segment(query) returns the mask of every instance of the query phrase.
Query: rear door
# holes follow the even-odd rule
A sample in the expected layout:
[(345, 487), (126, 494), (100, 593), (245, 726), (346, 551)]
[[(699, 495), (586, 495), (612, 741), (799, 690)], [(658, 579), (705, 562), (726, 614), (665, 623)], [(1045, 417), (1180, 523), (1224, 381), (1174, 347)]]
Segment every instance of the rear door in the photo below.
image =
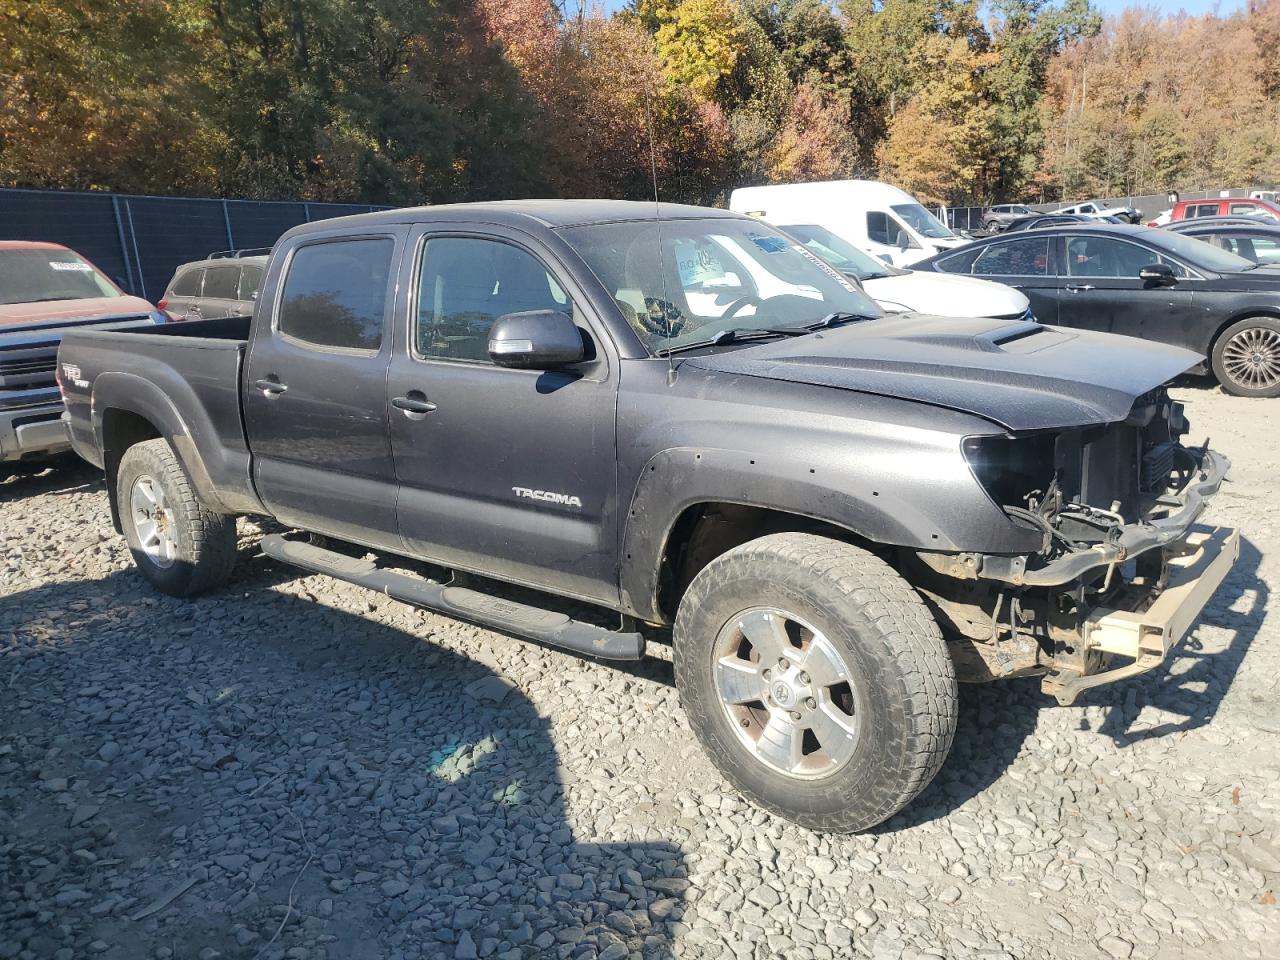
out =
[(204, 266), (193, 266), (180, 269), (164, 298), (166, 311), (179, 320), (189, 320), (200, 319), (199, 304), (204, 275)]
[(295, 239), (281, 253), (284, 263), (281, 277), (273, 277), (267, 290), (272, 309), (255, 328), (246, 366), (245, 413), (258, 493), (274, 515), (287, 524), (377, 547), (399, 549), (400, 543), (395, 507), (396, 483), (387, 425), (386, 379), (392, 339), (388, 332), (406, 228), (395, 226), (385, 230), (344, 232)]
[[(1099, 234), (1069, 234), (1060, 238), (1060, 251), (1064, 284), (1059, 310), (1059, 321), (1062, 325), (1097, 330), (1179, 345), (1185, 344), (1197, 320), (1193, 303), (1193, 275), (1184, 265), (1130, 240)], [(1173, 268), (1180, 281), (1173, 287), (1160, 286), (1141, 279), (1138, 274), (1145, 267), (1163, 262)]]
[(1020, 290), (1029, 298), (1032, 312), (1040, 322), (1052, 324), (1058, 322), (1058, 301), (1060, 294), (1060, 279), (1054, 275), (1051, 257), (1051, 237), (1034, 233), (1016, 233), (1010, 238), (983, 245), (966, 246), (959, 253), (938, 261), (939, 268), (948, 273), (963, 273), (1002, 283)]
[[(617, 367), (611, 345), (587, 307), (588, 299), (545, 248), (524, 233), (491, 226), (474, 229), (452, 224), (447, 228), (423, 227), (415, 243), (417, 265), (408, 286), (407, 330), (398, 338), (388, 381), (391, 438), (399, 481), (399, 518), (406, 551), (438, 562), (603, 603), (617, 600), (618, 515), (615, 438)], [(488, 331), (499, 315), (530, 310), (556, 310), (574, 317), (588, 344), (588, 361), (556, 372), (498, 367), (488, 359)]]
[(256, 263), (246, 263), (241, 265), (240, 282), (237, 294), (237, 300), (234, 315), (250, 315), (254, 312), (260, 288), (262, 284), (264, 273), (264, 267)]
[(240, 267), (239, 263), (230, 263), (211, 265), (206, 268), (203, 289), (199, 307), (202, 319), (212, 319), (226, 317), (235, 312), (240, 276)]

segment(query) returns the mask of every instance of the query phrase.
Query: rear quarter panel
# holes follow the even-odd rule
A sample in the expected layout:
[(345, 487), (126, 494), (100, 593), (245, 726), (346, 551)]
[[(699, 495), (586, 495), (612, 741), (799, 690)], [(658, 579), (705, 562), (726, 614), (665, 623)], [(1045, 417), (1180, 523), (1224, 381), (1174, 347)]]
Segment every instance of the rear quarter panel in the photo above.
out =
[(204, 502), (226, 513), (263, 512), (250, 480), (250, 456), (244, 433), (239, 392), (245, 341), (155, 334), (82, 334), (68, 335), (59, 353), (59, 364), (73, 445), (83, 458), (110, 469), (114, 452), (105, 428), (114, 412), (130, 413), (147, 421), (172, 445)]

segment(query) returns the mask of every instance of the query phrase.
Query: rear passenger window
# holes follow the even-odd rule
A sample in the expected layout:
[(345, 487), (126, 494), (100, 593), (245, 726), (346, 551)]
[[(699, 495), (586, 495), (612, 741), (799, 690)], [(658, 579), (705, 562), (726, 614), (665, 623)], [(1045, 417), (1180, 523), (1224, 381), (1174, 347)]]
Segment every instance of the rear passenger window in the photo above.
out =
[(203, 293), (204, 298), (223, 299), (236, 299), (240, 271), (238, 266), (216, 266), (207, 268)]
[(200, 295), (203, 268), (192, 268), (181, 273), (176, 279), (169, 295), (189, 297)]
[(1252, 203), (1235, 203), (1230, 206), (1229, 214), (1234, 215), (1253, 215), (1257, 213), (1259, 209), (1257, 205)]
[(989, 245), (983, 249), (971, 266), (969, 273), (980, 276), (1047, 276), (1049, 271), (1049, 237), (1030, 237), (1022, 239)]
[(254, 265), (244, 265), (241, 269), (241, 273), (238, 300), (251, 300), (256, 298), (260, 288), (264, 272), (262, 267)]
[(277, 322), (279, 332), (298, 341), (318, 346), (375, 352), (381, 347), (394, 242), (390, 237), (317, 243), (300, 247), (293, 254), (285, 281)]

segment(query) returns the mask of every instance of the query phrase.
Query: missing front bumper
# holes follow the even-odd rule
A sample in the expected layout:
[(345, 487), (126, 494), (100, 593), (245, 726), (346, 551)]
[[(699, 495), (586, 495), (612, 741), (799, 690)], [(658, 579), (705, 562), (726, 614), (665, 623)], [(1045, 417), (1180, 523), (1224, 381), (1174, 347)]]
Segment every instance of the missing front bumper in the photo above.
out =
[(1042, 690), (1053, 696), (1063, 705), (1071, 705), (1086, 689), (1126, 679), (1155, 668), (1184, 637), (1199, 616), (1203, 608), (1233, 567), (1240, 553), (1239, 533), (1233, 529), (1220, 527), (1193, 531), (1184, 539), (1165, 548), (1170, 551), (1167, 584), (1155, 601), (1145, 609), (1127, 608), (1123, 601), (1117, 606), (1093, 611), (1081, 632), (1087, 649), (1130, 659), (1126, 665), (1089, 674), (1065, 670), (1054, 670), (1042, 680)]

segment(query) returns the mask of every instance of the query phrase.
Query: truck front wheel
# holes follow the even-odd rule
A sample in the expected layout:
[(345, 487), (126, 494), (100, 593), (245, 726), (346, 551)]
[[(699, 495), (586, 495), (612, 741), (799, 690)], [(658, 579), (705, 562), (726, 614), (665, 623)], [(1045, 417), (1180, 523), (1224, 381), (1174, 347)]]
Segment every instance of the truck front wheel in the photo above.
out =
[(229, 578), (236, 556), (236, 518), (210, 511), (201, 504), (180, 462), (165, 439), (153, 439), (130, 447), (122, 457), (117, 470), (116, 500), (123, 531), (138, 571), (158, 590), (177, 597), (191, 597), (223, 583)]
[(847, 832), (869, 829), (904, 807), (933, 779), (948, 753), (956, 727), (957, 697), (954, 668), (937, 624), (910, 585), (881, 559), (852, 545), (815, 535), (784, 532), (754, 540), (717, 557), (695, 577), (680, 604), (674, 630), (675, 671), (682, 702), (693, 727), (714, 764), (745, 796), (764, 808), (813, 830)]

